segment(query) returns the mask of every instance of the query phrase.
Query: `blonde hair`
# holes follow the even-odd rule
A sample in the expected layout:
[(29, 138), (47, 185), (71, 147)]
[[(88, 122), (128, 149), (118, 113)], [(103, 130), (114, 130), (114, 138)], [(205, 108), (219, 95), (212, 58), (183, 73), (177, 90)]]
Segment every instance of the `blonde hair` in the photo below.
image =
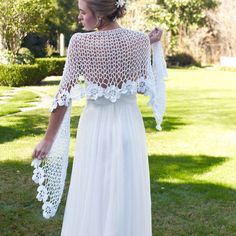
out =
[(103, 16), (107, 17), (110, 21), (112, 21), (116, 19), (121, 18), (126, 14), (126, 3), (124, 6), (120, 7), (117, 8), (116, 4), (116, 0), (86, 0), (87, 5), (94, 15), (99, 16)]

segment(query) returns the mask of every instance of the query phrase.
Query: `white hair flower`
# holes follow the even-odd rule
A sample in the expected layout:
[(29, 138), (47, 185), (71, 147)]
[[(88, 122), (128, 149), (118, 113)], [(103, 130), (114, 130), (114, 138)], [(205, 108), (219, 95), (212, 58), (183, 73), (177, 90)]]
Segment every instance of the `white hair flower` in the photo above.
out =
[(117, 0), (116, 3), (117, 8), (122, 7), (125, 5), (125, 0)]

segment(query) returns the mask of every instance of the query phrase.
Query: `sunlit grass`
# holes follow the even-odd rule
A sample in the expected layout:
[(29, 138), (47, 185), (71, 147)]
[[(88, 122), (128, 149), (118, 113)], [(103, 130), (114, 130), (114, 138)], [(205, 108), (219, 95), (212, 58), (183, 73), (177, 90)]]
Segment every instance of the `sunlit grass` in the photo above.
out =
[[(145, 123), (149, 157), (152, 198), (153, 236), (193, 235), (200, 236), (213, 235), (211, 236), (235, 235), (236, 229), (236, 140), (236, 72), (231, 72), (208, 70), (193, 70), (173, 69), (169, 71), (169, 77), (166, 81), (167, 91), (167, 110), (163, 125), (163, 131), (159, 132), (155, 130), (155, 124), (150, 107), (146, 107), (147, 97), (138, 96), (138, 101)], [(30, 164), (32, 150), (43, 135), (47, 125), (49, 112), (47, 108), (0, 118), (0, 177), (0, 209), (1, 235), (9, 235), (13, 232), (17, 235), (60, 235), (61, 226), (69, 183), (75, 144), (77, 123), (84, 103), (84, 101), (73, 107), (72, 118), (70, 161), (67, 178), (66, 186), (61, 205), (55, 218), (48, 220), (43, 219), (40, 212), (41, 204), (35, 199), (36, 185), (31, 181), (32, 171)], [(42, 86), (33, 86), (35, 90), (46, 93), (52, 96), (56, 93), (59, 76), (46, 81)], [(0, 87), (0, 96), (5, 88)]]
[(0, 96), (1, 100), (0, 101), (5, 102), (0, 104), (1, 108), (0, 113), (0, 117), (6, 115), (15, 113), (20, 112), (20, 108), (27, 107), (32, 107), (33, 105), (29, 103), (31, 102), (37, 102), (39, 97), (39, 96), (32, 92), (28, 91), (17, 91), (15, 95), (13, 94), (7, 96), (3, 96), (3, 93), (6, 92), (12, 91), (14, 90), (9, 90), (9, 88), (2, 88), (2, 90), (0, 90)]

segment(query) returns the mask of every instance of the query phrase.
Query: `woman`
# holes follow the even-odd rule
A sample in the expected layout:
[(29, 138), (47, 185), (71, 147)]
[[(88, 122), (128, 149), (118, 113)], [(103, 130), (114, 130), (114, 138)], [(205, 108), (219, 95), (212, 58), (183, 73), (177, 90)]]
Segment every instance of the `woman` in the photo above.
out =
[(97, 31), (85, 33), (77, 33), (72, 36), (69, 44), (67, 58), (58, 92), (53, 102), (48, 127), (44, 137), (34, 150), (32, 155), (34, 159), (32, 163), (35, 168), (33, 178), (34, 182), (39, 183), (37, 199), (43, 202), (43, 214), (45, 218), (54, 216), (60, 201), (63, 190), (68, 160), (69, 133), (71, 98), (77, 97), (79, 99), (86, 95), (87, 102), (81, 114), (76, 141), (76, 148), (61, 234), (67, 236), (152, 236), (151, 213), (150, 180), (144, 125), (136, 100), (136, 93), (142, 93), (150, 96), (150, 102), (157, 122), (161, 122), (162, 117), (158, 117), (157, 88), (150, 61), (150, 44), (159, 41), (163, 31), (156, 28), (147, 35), (143, 33), (122, 28), (116, 20), (125, 14), (125, 2), (121, 0), (79, 0), (79, 6), (80, 12), (79, 19), (87, 31), (97, 29)]

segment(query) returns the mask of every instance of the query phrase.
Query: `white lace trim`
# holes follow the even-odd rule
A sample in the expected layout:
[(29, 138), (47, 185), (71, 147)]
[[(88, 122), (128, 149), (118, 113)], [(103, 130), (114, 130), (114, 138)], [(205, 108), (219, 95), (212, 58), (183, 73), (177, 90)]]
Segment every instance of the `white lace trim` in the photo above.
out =
[(100, 97), (104, 97), (114, 103), (115, 102), (119, 99), (122, 94), (130, 95), (132, 94), (141, 93), (145, 95), (148, 95), (148, 90), (150, 90), (150, 85), (151, 81), (143, 78), (139, 78), (136, 82), (128, 80), (127, 82), (123, 83), (121, 88), (119, 88), (114, 85), (112, 85), (106, 88), (102, 88), (102, 87), (96, 84), (93, 84), (89, 83), (86, 87), (82, 87), (78, 84), (74, 86), (70, 94), (66, 89), (64, 89), (59, 91), (57, 98), (53, 102), (50, 108), (50, 113), (54, 110), (59, 106), (68, 106), (70, 99), (76, 100), (80, 100), (81, 98), (85, 97), (88, 99), (96, 100)]

